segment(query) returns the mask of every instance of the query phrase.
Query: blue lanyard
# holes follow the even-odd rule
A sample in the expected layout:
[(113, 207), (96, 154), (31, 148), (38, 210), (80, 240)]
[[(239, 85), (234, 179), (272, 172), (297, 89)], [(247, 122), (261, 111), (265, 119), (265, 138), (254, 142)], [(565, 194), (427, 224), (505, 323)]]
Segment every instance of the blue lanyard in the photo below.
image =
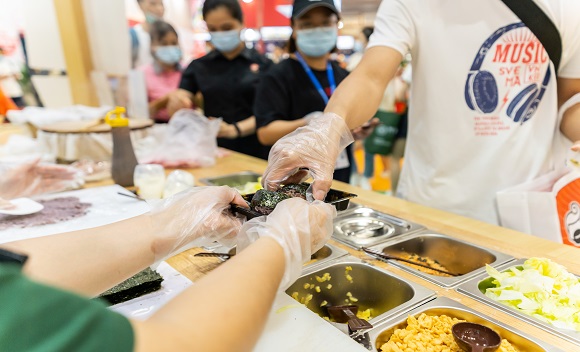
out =
[[(321, 84), (314, 74), (311, 68), (307, 64), (299, 52), (296, 52), (295, 54), (299, 62), (300, 62), (312, 83), (313, 83), (315, 87), (318, 91), (325, 103), (325, 105), (329, 103), (329, 98), (326, 93)], [(327, 64), (327, 75), (330, 88), (331, 96), (336, 89), (336, 85), (332, 66), (329, 60)]]

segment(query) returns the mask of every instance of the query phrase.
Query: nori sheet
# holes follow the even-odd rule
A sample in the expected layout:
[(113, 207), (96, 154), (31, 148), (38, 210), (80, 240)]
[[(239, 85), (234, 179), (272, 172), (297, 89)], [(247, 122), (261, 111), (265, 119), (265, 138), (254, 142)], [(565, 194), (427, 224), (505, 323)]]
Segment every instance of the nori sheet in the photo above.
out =
[(159, 273), (149, 268), (147, 268), (116, 286), (104, 292), (98, 297), (106, 301), (112, 305), (127, 301), (155, 291), (160, 290), (163, 278)]

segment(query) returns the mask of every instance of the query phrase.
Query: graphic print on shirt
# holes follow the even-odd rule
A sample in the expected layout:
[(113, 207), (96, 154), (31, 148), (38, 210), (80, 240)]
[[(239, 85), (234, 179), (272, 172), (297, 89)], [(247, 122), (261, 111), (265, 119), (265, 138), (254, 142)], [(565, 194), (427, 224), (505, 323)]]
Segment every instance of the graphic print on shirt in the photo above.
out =
[(469, 71), (465, 85), (465, 99), (469, 108), (477, 113), (474, 117), (474, 135), (479, 136), (495, 136), (516, 126), (522, 125), (533, 117), (541, 102), (551, 77), (550, 61), (547, 53), (542, 45), (532, 32), (521, 22), (508, 25), (497, 30), (486, 40), (480, 48)]

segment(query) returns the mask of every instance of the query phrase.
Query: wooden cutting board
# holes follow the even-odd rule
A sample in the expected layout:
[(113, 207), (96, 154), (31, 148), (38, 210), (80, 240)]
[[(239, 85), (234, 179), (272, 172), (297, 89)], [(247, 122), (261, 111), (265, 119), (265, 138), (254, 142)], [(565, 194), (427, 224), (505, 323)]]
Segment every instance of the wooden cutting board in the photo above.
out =
[[(61, 122), (44, 126), (39, 128), (41, 130), (50, 133), (72, 134), (79, 133), (107, 133), (111, 131), (111, 127), (101, 119), (98, 120)], [(154, 124), (154, 120), (144, 119), (133, 119), (129, 121), (129, 128), (132, 130), (136, 130), (148, 128)]]

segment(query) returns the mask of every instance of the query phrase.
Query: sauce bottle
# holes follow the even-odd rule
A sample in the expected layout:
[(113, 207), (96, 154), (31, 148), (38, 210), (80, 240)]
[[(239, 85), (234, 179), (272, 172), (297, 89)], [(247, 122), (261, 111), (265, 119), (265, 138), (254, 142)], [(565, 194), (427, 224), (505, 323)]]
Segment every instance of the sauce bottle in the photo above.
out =
[(125, 108), (121, 107), (117, 107), (108, 113), (105, 118), (105, 122), (111, 126), (111, 130), (113, 141), (112, 174), (113, 181), (118, 184), (124, 187), (129, 187), (134, 185), (133, 176), (135, 167), (138, 163), (133, 148), (130, 136), (129, 119), (124, 116)]

